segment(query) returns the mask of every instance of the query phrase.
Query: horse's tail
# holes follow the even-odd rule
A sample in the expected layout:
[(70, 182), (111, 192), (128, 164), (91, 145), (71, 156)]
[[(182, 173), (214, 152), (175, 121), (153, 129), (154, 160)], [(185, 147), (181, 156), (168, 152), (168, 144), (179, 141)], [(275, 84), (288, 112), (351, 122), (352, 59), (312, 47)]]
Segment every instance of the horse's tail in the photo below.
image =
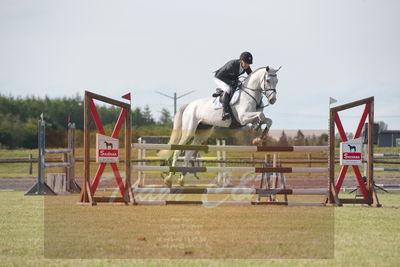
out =
[[(182, 134), (182, 116), (184, 111), (188, 105), (189, 104), (184, 104), (186, 105), (181, 106), (175, 116), (173, 124), (173, 128), (170, 139), (168, 143), (169, 144), (178, 144)], [(170, 159), (172, 156), (174, 152), (173, 150), (160, 150), (157, 155), (162, 158), (166, 160)]]

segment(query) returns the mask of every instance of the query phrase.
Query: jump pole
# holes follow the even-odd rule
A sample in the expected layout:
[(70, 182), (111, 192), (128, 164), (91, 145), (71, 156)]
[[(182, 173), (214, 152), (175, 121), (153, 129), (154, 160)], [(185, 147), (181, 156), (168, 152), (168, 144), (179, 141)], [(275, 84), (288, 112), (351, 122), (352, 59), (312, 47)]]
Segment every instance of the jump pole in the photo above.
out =
[(216, 206), (240, 206), (263, 205), (271, 205), (294, 206), (325, 206), (325, 203), (315, 202), (268, 202), (246, 201), (220, 201), (222, 202), (216, 201), (184, 201), (162, 200), (137, 200), (136, 203), (138, 205), (190, 205)]
[(268, 172), (287, 173), (328, 173), (328, 168), (308, 167), (182, 167), (160, 166), (133, 166), (131, 170), (138, 171), (149, 171), (172, 172), (186, 172), (190, 173), (203, 172), (241, 172), (264, 173)]
[(258, 194), (264, 196), (279, 194), (290, 195), (326, 195), (330, 192), (326, 188), (318, 189), (268, 189), (246, 188), (185, 188), (177, 187), (175, 188), (133, 188), (133, 192), (136, 194), (146, 193), (147, 194)]
[(213, 151), (218, 151), (255, 152), (300, 152), (323, 151), (329, 151), (329, 146), (291, 146), (287, 147), (275, 146), (270, 147), (266, 146), (250, 146), (228, 145), (224, 146), (212, 145), (184, 145), (162, 144), (146, 144), (135, 143), (131, 146), (138, 149), (167, 150), (187, 150), (206, 151), (204, 152)]
[[(247, 201), (188, 201), (166, 200), (136, 200), (135, 205), (157, 206), (164, 205), (191, 205), (214, 206), (240, 206), (263, 205), (269, 205), (276, 206), (274, 205), (283, 206), (326, 206), (326, 204), (321, 202), (269, 202)], [(109, 198), (100, 198), (103, 202), (118, 203), (123, 202), (123, 198), (119, 197), (114, 199), (109, 200)]]
[(376, 153), (372, 155), (375, 157), (400, 157), (400, 154), (398, 153)]

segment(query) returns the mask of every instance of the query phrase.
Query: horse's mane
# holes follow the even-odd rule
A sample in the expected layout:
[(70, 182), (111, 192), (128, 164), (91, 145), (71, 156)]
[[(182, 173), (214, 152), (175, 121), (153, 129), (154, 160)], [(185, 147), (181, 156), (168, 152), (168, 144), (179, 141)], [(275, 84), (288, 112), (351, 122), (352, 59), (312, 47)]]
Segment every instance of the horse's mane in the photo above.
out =
[(261, 67), (255, 70), (242, 81), (243, 84), (247, 79), (251, 78), (249, 77), (251, 76), (260, 70), (265, 69), (267, 68), (265, 67)]

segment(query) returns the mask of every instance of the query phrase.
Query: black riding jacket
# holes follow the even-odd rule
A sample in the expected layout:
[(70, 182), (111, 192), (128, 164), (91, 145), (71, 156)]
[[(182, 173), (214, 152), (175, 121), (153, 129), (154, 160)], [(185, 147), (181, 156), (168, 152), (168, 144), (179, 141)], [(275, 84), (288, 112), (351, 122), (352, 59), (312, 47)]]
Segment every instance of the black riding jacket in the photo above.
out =
[(237, 84), (239, 76), (243, 74), (245, 71), (248, 75), (253, 72), (252, 71), (250, 67), (247, 69), (243, 69), (240, 73), (240, 60), (238, 59), (234, 59), (236, 60), (231, 60), (215, 72), (215, 77), (221, 80), (229, 85), (232, 85)]

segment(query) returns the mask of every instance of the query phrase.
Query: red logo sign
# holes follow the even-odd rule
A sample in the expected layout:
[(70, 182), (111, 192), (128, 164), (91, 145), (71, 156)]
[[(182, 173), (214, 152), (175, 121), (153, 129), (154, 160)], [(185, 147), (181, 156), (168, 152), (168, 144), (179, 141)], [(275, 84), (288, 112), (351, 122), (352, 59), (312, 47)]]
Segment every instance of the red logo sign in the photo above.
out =
[(361, 160), (361, 153), (343, 153), (342, 155), (342, 159), (345, 160)]
[(99, 151), (99, 157), (118, 157), (118, 150), (102, 149), (97, 150)]

